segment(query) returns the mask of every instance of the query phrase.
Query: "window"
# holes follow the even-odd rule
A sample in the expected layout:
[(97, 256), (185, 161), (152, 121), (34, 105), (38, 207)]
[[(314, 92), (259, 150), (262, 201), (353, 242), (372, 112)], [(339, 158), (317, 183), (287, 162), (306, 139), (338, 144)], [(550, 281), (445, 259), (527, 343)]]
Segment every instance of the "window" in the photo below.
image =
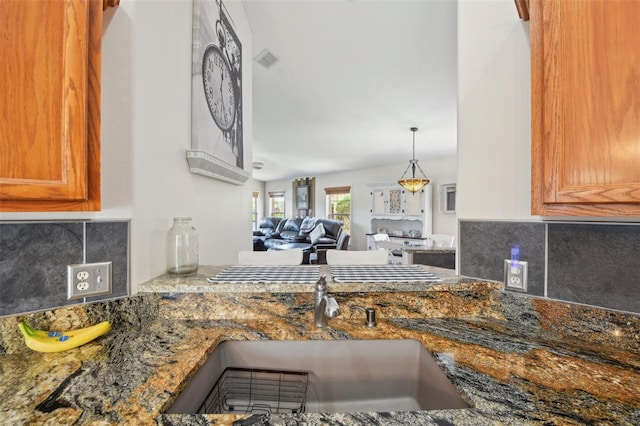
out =
[(343, 231), (350, 234), (351, 208), (350, 187), (334, 187), (332, 188), (325, 188), (326, 200), (326, 205), (327, 209), (326, 216), (329, 219), (337, 220), (343, 222)]
[(285, 218), (285, 194), (283, 190), (278, 192), (269, 192), (269, 204), (270, 206), (269, 215), (273, 217), (278, 217)]
[(259, 192), (253, 192), (252, 195), (252, 219), (253, 229), (254, 231), (258, 229), (258, 210)]

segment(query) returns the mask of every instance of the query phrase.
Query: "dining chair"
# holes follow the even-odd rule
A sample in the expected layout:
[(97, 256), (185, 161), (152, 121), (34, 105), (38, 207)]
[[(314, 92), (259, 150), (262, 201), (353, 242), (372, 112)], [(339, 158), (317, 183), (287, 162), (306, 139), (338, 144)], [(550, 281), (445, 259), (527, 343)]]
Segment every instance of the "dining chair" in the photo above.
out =
[(388, 264), (388, 255), (387, 250), (382, 249), (374, 250), (352, 251), (337, 250), (333, 249), (331, 250), (327, 250), (326, 254), (327, 264), (332, 265), (363, 265), (384, 264)]
[(455, 236), (443, 234), (433, 234), (428, 237), (432, 242), (434, 248), (449, 248), (454, 247)]
[(265, 251), (240, 251), (238, 254), (238, 264), (241, 265), (298, 265), (302, 264), (303, 258), (303, 250), (298, 248), (297, 249)]
[(402, 256), (402, 251), (401, 249), (403, 245), (400, 243), (395, 242), (391, 242), (388, 234), (384, 233), (373, 234), (374, 248), (380, 249), (384, 249), (388, 251), (388, 259), (387, 263), (394, 264), (399, 264), (403, 263)]
[(348, 233), (342, 232), (338, 238), (336, 245), (328, 245), (316, 244), (316, 251), (309, 254), (309, 264), (327, 264), (326, 256), (326, 252), (331, 249), (342, 250), (348, 250), (348, 245), (350, 240), (350, 236)]

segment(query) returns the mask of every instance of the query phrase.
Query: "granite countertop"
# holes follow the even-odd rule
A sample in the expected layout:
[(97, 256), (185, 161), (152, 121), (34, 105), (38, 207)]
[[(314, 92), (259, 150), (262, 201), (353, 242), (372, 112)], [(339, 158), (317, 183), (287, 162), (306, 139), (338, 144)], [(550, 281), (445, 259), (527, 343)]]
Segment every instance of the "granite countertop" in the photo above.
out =
[[(340, 317), (330, 320), (328, 328), (318, 329), (313, 324), (313, 296), (308, 287), (294, 284), (268, 289), (259, 286), (252, 292), (242, 286), (236, 291), (206, 282), (206, 278), (221, 268), (204, 266), (196, 276), (181, 278), (162, 276), (141, 286), (147, 292), (115, 301), (91, 304), (27, 315), (27, 322), (38, 328), (78, 328), (106, 319), (112, 321), (113, 331), (91, 343), (63, 353), (43, 354), (26, 349), (12, 317), (0, 320), (0, 424), (149, 424), (172, 425), (233, 424), (315, 425), (382, 424), (388, 425), (499, 424), (640, 424), (640, 317), (633, 315), (521, 296), (497, 291), (496, 284), (449, 276), (441, 283), (388, 290), (391, 284), (342, 286), (329, 282), (329, 289), (343, 309)], [(472, 409), (383, 413), (270, 415), (162, 415), (200, 365), (221, 341), (229, 340), (265, 340), (403, 339), (417, 339), (429, 350)], [(354, 304), (375, 307), (378, 315), (378, 327), (366, 327), (361, 314), (347, 308)]]
[[(230, 293), (248, 293), (311, 293), (315, 291), (314, 283), (305, 283), (301, 284), (293, 283), (222, 283), (212, 284), (206, 279), (217, 275), (229, 266), (201, 266), (195, 275), (179, 276), (166, 274), (143, 283), (139, 287), (139, 291), (143, 293)], [(501, 283), (461, 277), (456, 275), (454, 270), (423, 265), (414, 265), (437, 276), (442, 281), (437, 283), (408, 283), (391, 281), (383, 283), (352, 282), (344, 283), (332, 281), (330, 267), (327, 265), (307, 265), (319, 269), (319, 276), (326, 276), (332, 292), (395, 292), (418, 291), (439, 291), (484, 289), (489, 288), (497, 290), (501, 288)]]
[(412, 253), (456, 253), (455, 247), (436, 247), (418, 246), (404, 245), (401, 250)]

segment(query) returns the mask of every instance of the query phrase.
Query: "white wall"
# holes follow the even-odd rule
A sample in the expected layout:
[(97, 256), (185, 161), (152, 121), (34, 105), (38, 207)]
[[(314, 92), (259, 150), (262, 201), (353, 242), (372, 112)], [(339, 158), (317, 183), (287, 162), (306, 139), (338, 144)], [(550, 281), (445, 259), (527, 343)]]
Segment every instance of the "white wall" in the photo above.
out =
[[(227, 264), (236, 262), (238, 250), (251, 248), (251, 185), (239, 186), (189, 173), (184, 152), (190, 148), (191, 109), (191, 47), (192, 1), (139, 1), (134, 3), (134, 52), (131, 71), (134, 75), (135, 89), (134, 190), (132, 231), (132, 263), (136, 269), (133, 275), (139, 281), (163, 272), (165, 267), (165, 235), (173, 216), (192, 216), (200, 237), (200, 264)], [(243, 66), (244, 164), (250, 165), (252, 157), (252, 72), (251, 33), (241, 2), (226, 0), (225, 4), (235, 24), (242, 44)]]
[[(391, 165), (355, 170), (345, 172), (316, 175), (315, 207), (314, 216), (325, 217), (326, 206), (324, 189), (328, 187), (351, 186), (352, 221), (351, 226), (351, 250), (366, 250), (366, 233), (370, 232), (370, 194), (371, 189), (367, 184), (376, 183), (395, 182), (403, 173), (408, 163), (400, 163)], [(420, 166), (431, 180), (433, 187), (432, 199), (433, 211), (432, 232), (446, 234), (457, 235), (455, 214), (438, 212), (438, 185), (456, 182), (456, 156), (441, 158), (419, 159)], [(286, 217), (294, 216), (293, 212), (292, 191), (292, 179), (278, 181), (266, 182), (265, 192), (285, 190), (285, 205)], [(298, 176), (303, 178), (308, 176)]]
[(457, 213), (459, 219), (530, 219), (530, 160), (530, 54), (528, 24), (519, 20), (513, 0), (459, 0), (458, 7), (458, 158)]
[[(134, 292), (138, 284), (165, 272), (166, 235), (174, 216), (191, 216), (200, 236), (200, 263), (205, 264), (227, 264), (236, 262), (238, 250), (251, 249), (251, 195), (253, 182), (239, 186), (189, 173), (184, 152), (190, 148), (191, 46), (192, 2), (188, 0), (180, 1), (121, 0), (119, 7), (106, 11), (103, 44), (102, 121), (102, 211), (94, 213), (26, 213), (2, 214), (1, 220), (100, 219), (131, 218), (131, 281)], [(252, 156), (252, 57), (251, 32), (240, 1), (226, 0), (225, 4), (235, 24), (242, 43), (245, 165), (250, 165)]]

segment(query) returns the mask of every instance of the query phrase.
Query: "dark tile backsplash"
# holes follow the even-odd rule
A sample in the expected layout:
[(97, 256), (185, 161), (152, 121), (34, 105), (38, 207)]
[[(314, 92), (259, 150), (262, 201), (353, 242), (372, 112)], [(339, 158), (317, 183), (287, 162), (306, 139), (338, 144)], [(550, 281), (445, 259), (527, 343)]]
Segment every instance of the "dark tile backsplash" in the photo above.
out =
[[(128, 222), (88, 222), (86, 225), (86, 258), (88, 263), (107, 261), (112, 261), (112, 273), (113, 295), (117, 297), (129, 294), (128, 289), (128, 261), (129, 253), (128, 248), (129, 244), (128, 229)], [(95, 297), (87, 298), (87, 301), (104, 300), (105, 296), (97, 296)]]
[(544, 295), (545, 232), (543, 223), (527, 222), (489, 222), (461, 221), (459, 233), (460, 239), (460, 275), (463, 275), (500, 281), (504, 281), (504, 259), (510, 259), (512, 246), (520, 246), (520, 260), (528, 262), (528, 276), (527, 293), (540, 296)]
[(95, 222), (0, 222), (0, 316), (5, 316), (83, 303), (83, 299), (67, 300), (67, 265), (72, 264), (112, 261), (112, 294), (87, 298), (86, 301), (105, 300), (129, 295), (129, 221)]
[(574, 301), (591, 305), (633, 312), (640, 312), (640, 226), (636, 225), (548, 224), (548, 298)]
[(504, 259), (510, 257), (510, 247), (518, 244), (521, 248), (521, 260), (529, 261), (528, 294), (559, 300), (636, 313), (640, 313), (640, 225), (625, 223), (615, 224), (585, 223), (534, 222), (468, 221), (461, 220), (459, 224), (459, 274), (482, 278), (504, 281)]

